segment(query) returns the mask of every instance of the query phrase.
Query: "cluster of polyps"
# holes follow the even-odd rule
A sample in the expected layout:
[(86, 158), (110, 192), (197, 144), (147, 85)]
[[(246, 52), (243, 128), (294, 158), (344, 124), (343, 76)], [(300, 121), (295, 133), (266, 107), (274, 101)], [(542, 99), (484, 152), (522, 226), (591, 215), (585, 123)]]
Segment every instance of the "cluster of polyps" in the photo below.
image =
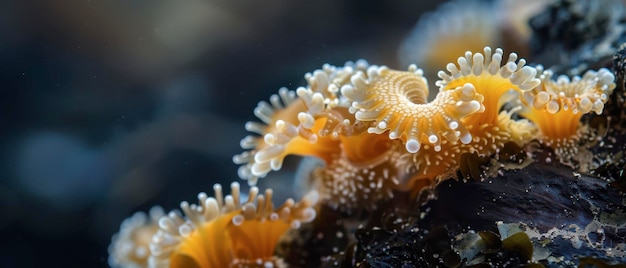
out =
[[(339, 67), (328, 65), (305, 76), (309, 85), (291, 91), (283, 88), (267, 102), (260, 102), (254, 113), (264, 123), (246, 122), (246, 130), (260, 135), (244, 137), (240, 145), (247, 151), (234, 157), (234, 162), (241, 165), (238, 174), (252, 185), (273, 170), (280, 170), (285, 157), (291, 154), (320, 158), (325, 164), (310, 171), (314, 189), (298, 203), (290, 199), (276, 209), (271, 202), (272, 191), (268, 190), (262, 195), (256, 187), (252, 187), (245, 202), (241, 202), (238, 183), (231, 184), (231, 195), (224, 197), (220, 186), (216, 184), (214, 197), (200, 193), (198, 205), (180, 204), (184, 215), (172, 212), (156, 221), (136, 220), (123, 225), (111, 248), (112, 264), (158, 267), (259, 267), (276, 267), (285, 264), (274, 252), (278, 239), (288, 230), (315, 219), (317, 200), (333, 208), (348, 212), (358, 209), (374, 209), (379, 201), (393, 198), (395, 191), (418, 191), (440, 180), (452, 177), (459, 169), (463, 155), (472, 154), (482, 157), (493, 157), (508, 143), (515, 143), (522, 148), (534, 139), (555, 150), (563, 162), (568, 162), (574, 149), (577, 145), (581, 134), (588, 128), (581, 123), (581, 116), (591, 112), (601, 114), (605, 103), (615, 87), (614, 76), (607, 70), (589, 71), (581, 77), (559, 77), (554, 81), (552, 72), (529, 66), (513, 52), (506, 59), (502, 50), (486, 47), (482, 53), (467, 52), (438, 73), (441, 80), (436, 82), (439, 92), (433, 100), (428, 101), (428, 84), (421, 69), (412, 64), (407, 71), (398, 71), (360, 61)], [(152, 241), (146, 242), (146, 232)]]
[(413, 185), (430, 185), (422, 180), (433, 182), (450, 177), (458, 170), (462, 154), (475, 154), (482, 157), (490, 157), (497, 153), (508, 143), (512, 142), (522, 147), (535, 139), (554, 149), (564, 162), (572, 156), (562, 153), (564, 144), (575, 144), (580, 137), (577, 131), (585, 127), (580, 124), (581, 115), (593, 111), (599, 114), (615, 86), (613, 76), (608, 70), (590, 71), (582, 77), (552, 79), (552, 73), (539, 67), (526, 66), (526, 59), (519, 59), (516, 53), (504, 54), (502, 50), (485, 47), (482, 52), (467, 52), (454, 63), (447, 64), (444, 71), (439, 71), (438, 93), (433, 100), (428, 101), (428, 84), (422, 70), (412, 64), (407, 71), (392, 70), (384, 66), (370, 65), (363, 61), (339, 67), (329, 65), (306, 75), (308, 86), (298, 88), (294, 93), (284, 89), (270, 98), (270, 104), (261, 101), (254, 113), (266, 124), (248, 123), (246, 128), (262, 136), (248, 136), (242, 140), (242, 148), (250, 150), (234, 157), (234, 162), (241, 165), (239, 175), (253, 184), (273, 170), (279, 170), (286, 155), (312, 156), (323, 160), (327, 164), (310, 172), (323, 199), (333, 206), (346, 211), (364, 202), (368, 208), (376, 200), (391, 198), (394, 190), (405, 190)]

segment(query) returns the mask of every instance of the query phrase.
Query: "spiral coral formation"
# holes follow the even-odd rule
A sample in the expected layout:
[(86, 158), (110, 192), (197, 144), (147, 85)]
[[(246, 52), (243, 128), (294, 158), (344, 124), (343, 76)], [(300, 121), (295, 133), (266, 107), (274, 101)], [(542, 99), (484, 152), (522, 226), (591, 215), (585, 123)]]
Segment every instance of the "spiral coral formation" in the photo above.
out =
[(395, 139), (400, 138), (404, 143), (407, 150), (411, 153), (416, 153), (420, 148), (422, 143), (426, 142), (433, 145), (436, 151), (441, 150), (441, 140), (445, 138), (452, 143), (460, 139), (463, 143), (468, 143), (472, 140), (469, 132), (459, 121), (470, 114), (485, 110), (482, 104), (483, 96), (476, 93), (476, 89), (470, 83), (449, 91), (441, 91), (432, 102), (426, 103), (428, 89), (426, 81), (422, 76), (422, 71), (412, 65), (409, 72), (391, 71), (385, 67), (368, 69), (369, 79), (365, 79), (363, 72), (353, 76), (352, 82), (354, 86), (347, 85), (342, 88), (342, 93), (353, 102), (352, 107), (356, 119), (362, 121), (374, 121), (374, 127), (367, 128), (369, 133), (381, 134), (389, 131), (389, 139)]
[(567, 163), (573, 155), (561, 153), (560, 145), (575, 144), (586, 127), (581, 121), (581, 116), (591, 111), (600, 114), (614, 86), (614, 77), (608, 70), (590, 71), (582, 77), (552, 79), (552, 71), (526, 65), (526, 60), (513, 53), (505, 55), (502, 49), (485, 47), (482, 52), (467, 52), (454, 63), (445, 64), (446, 71), (439, 71), (438, 93), (432, 101), (428, 101), (429, 86), (423, 70), (412, 64), (407, 71), (392, 70), (385, 66), (370, 65), (363, 61), (338, 67), (328, 65), (305, 76), (309, 86), (298, 88), (295, 93), (282, 89), (270, 98), (271, 106), (262, 101), (254, 112), (266, 124), (248, 123), (246, 128), (262, 136), (243, 138), (242, 147), (250, 150), (234, 158), (235, 163), (242, 164), (239, 175), (251, 184), (271, 171), (279, 169), (284, 158), (288, 155), (312, 156), (323, 160), (326, 165), (311, 172), (324, 203), (348, 212), (360, 203), (364, 208), (375, 207), (376, 201), (393, 197), (394, 191), (415, 191), (447, 178), (456, 177), (463, 155), (472, 154), (482, 157), (496, 156), (505, 145), (512, 142), (523, 148), (535, 139), (555, 150), (562, 163)]

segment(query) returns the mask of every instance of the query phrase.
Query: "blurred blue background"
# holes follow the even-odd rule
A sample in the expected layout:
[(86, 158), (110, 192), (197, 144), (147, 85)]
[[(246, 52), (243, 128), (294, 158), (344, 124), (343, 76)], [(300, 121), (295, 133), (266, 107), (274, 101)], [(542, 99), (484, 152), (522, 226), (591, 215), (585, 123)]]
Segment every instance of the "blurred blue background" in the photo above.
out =
[[(241, 0), (137, 1), (65, 1), (44, 0), (40, 1), (1, 1), (0, 6), (0, 108), (0, 235), (0, 267), (31, 267), (40, 266), (93, 267), (106, 266), (107, 246), (122, 220), (138, 210), (147, 211), (153, 204), (172, 210), (183, 200), (193, 201), (199, 191), (209, 191), (214, 183), (228, 184), (237, 178), (237, 166), (230, 161), (233, 155), (241, 152), (238, 141), (245, 136), (244, 122), (255, 119), (252, 112), (258, 101), (266, 100), (282, 86), (293, 89), (305, 83), (303, 75), (326, 64), (342, 65), (346, 61), (364, 58), (373, 63), (398, 68), (396, 49), (424, 11), (432, 10), (442, 1), (295, 1), (281, 0), (247, 1)], [(283, 174), (269, 174), (275, 178), (265, 179), (283, 196), (293, 195), (290, 183), (278, 185), (280, 180), (290, 180), (295, 168), (288, 166)]]

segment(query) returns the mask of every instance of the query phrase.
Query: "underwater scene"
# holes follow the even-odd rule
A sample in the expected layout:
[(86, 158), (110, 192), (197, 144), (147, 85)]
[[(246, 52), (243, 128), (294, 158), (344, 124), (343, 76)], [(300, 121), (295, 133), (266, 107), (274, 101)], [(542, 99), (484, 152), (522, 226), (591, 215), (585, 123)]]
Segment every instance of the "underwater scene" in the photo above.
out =
[(86, 1), (72, 5), (55, 2), (6, 4), (3, 31), (10, 37), (3, 47), (4, 112), (3, 177), (0, 186), (2, 248), (0, 267), (37, 267), (47, 265), (81, 267), (626, 267), (626, 0), (559, 0), (341, 1), (176, 1), (153, 1)]

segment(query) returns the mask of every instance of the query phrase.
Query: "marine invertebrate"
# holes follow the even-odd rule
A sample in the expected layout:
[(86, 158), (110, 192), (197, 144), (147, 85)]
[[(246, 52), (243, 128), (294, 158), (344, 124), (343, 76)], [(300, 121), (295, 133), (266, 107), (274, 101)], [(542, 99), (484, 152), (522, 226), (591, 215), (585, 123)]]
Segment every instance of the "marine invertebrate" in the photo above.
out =
[(526, 66), (526, 59), (518, 59), (517, 53), (509, 53), (507, 61), (503, 62), (504, 57), (502, 49), (498, 48), (492, 53), (491, 47), (485, 47), (482, 53), (476, 53), (466, 52), (464, 57), (459, 57), (457, 61), (458, 65), (450, 63), (446, 66), (447, 72), (441, 71), (437, 74), (442, 79), (436, 83), (443, 91), (454, 89), (467, 83), (473, 84), (478, 93), (484, 96), (485, 111), (481, 113), (475, 113), (463, 119), (463, 123), (467, 126), (474, 140), (470, 145), (472, 152), (476, 152), (481, 155), (489, 155), (495, 152), (509, 141), (513, 141), (521, 145), (531, 139), (534, 131), (525, 121), (511, 119), (512, 112), (520, 107), (514, 107), (508, 111), (502, 111), (503, 105), (515, 99), (516, 95), (532, 89), (540, 84), (540, 80), (536, 77), (537, 71), (534, 67)]
[[(554, 86), (547, 74), (537, 75), (537, 68), (526, 65), (526, 59), (519, 59), (516, 53), (510, 53), (506, 59), (503, 50), (485, 47), (482, 53), (468, 51), (454, 63), (446, 64), (446, 70), (438, 73), (441, 80), (435, 82), (440, 91), (432, 101), (428, 101), (428, 83), (421, 70), (412, 64), (407, 71), (392, 70), (384, 66), (348, 63), (343, 67), (326, 66), (306, 75), (308, 86), (297, 88), (295, 96), (282, 98), (287, 105), (282, 111), (277, 96), (272, 97), (273, 107), (280, 111), (275, 114), (269, 113), (268, 104), (260, 103), (256, 114), (267, 122), (274, 122), (274, 126), (248, 128), (264, 135), (262, 142), (258, 137), (252, 144), (247, 137), (241, 144), (254, 149), (235, 158), (236, 163), (244, 163), (242, 177), (254, 183), (255, 176), (263, 176), (270, 170), (279, 170), (284, 157), (291, 154), (316, 157), (323, 160), (325, 166), (317, 168), (310, 174), (323, 199), (333, 207), (350, 211), (354, 204), (365, 201), (365, 207), (375, 208), (376, 200), (393, 198), (392, 190), (409, 190), (415, 192), (435, 182), (454, 177), (465, 154), (473, 154), (480, 158), (495, 156), (509, 142), (521, 147), (537, 137), (538, 128), (545, 130), (545, 124), (530, 116), (520, 119), (517, 114), (525, 115), (529, 102), (542, 101), (547, 93), (535, 93), (541, 96), (530, 101), (534, 93)], [(604, 97), (595, 96), (606, 101), (610, 77), (600, 70)], [(598, 108), (601, 103), (594, 100), (594, 107), (588, 107), (588, 100), (581, 103), (584, 109)], [(396, 140), (401, 140), (405, 151), (398, 151)], [(491, 161), (478, 161), (475, 165), (482, 165)], [(572, 122), (579, 122), (578, 118), (568, 119)], [(280, 95), (288, 96), (284, 89)]]
[(441, 89), (433, 101), (427, 102), (426, 98), (428, 87), (422, 71), (412, 64), (406, 72), (391, 70), (385, 67), (370, 66), (366, 72), (357, 72), (352, 78), (352, 84), (343, 85), (341, 93), (352, 102), (350, 112), (354, 113), (357, 121), (374, 122), (368, 129), (368, 133), (379, 134), (388, 133), (389, 138), (402, 140), (408, 153), (399, 157), (398, 166), (407, 171), (401, 181), (402, 190), (422, 179), (435, 180), (451, 177), (459, 167), (460, 157), (464, 154), (475, 154), (481, 157), (489, 157), (500, 150), (507, 142), (514, 142), (521, 146), (533, 138), (536, 132), (535, 127), (526, 120), (513, 119), (513, 114), (520, 109), (519, 105), (503, 110), (505, 103), (515, 103), (520, 94), (537, 86), (541, 81), (536, 77), (536, 69), (526, 65), (526, 61), (518, 58), (516, 53), (511, 53), (503, 63), (503, 49), (492, 51), (490, 47), (485, 47), (482, 53), (466, 52), (463, 57), (458, 58), (458, 65), (450, 63), (446, 66), (448, 72), (439, 71), (440, 80), (436, 84)]
[[(458, 170), (461, 156), (468, 153), (484, 157), (493, 155), (508, 142), (512, 141), (522, 145), (533, 137), (535, 129), (527, 120), (513, 120), (512, 115), (519, 107), (501, 111), (504, 104), (518, 96), (516, 93), (531, 89), (539, 83), (539, 79), (535, 78), (536, 70), (525, 65), (525, 60), (518, 60), (516, 53), (511, 53), (508, 60), (502, 65), (503, 50), (497, 49), (491, 56), (491, 48), (485, 47), (484, 54), (468, 52), (458, 60), (459, 66), (448, 64), (447, 68), (450, 73), (440, 72), (442, 80), (437, 82), (440, 92), (433, 101), (427, 102), (428, 85), (422, 71), (412, 64), (407, 71), (395, 71), (383, 66), (370, 66), (366, 69), (356, 70), (348, 82), (344, 74), (340, 83), (318, 83), (323, 86), (314, 91), (310, 88), (298, 88), (298, 94), (310, 108), (307, 113), (301, 113), (301, 128), (312, 130), (318, 121), (336, 117), (333, 124), (325, 124), (325, 130), (318, 133), (336, 138), (337, 146), (325, 161), (326, 166), (314, 170), (311, 175), (317, 183), (324, 200), (328, 200), (331, 206), (349, 210), (352, 204), (368, 199), (365, 206), (374, 206), (371, 200), (392, 198), (391, 189), (409, 190), (416, 191), (440, 179), (451, 177)], [(396, 150), (401, 147), (393, 144), (393, 140), (401, 140), (404, 145), (405, 152)], [(331, 84), (333, 90), (327, 90), (332, 98), (325, 98), (323, 92)], [(340, 92), (335, 85), (341, 85)], [(327, 78), (319, 81), (331, 81)]]
[[(409, 191), (412, 198), (425, 187), (438, 185), (444, 180), (453, 177), (467, 159), (478, 157), (485, 163), (497, 164), (497, 153), (511, 142), (522, 148), (533, 138), (560, 152), (570, 139), (577, 142), (582, 115), (592, 112), (602, 114), (604, 104), (615, 87), (614, 76), (606, 69), (588, 72), (582, 77), (552, 79), (553, 72), (528, 66), (512, 52), (503, 64), (503, 50), (486, 47), (481, 54), (468, 52), (455, 63), (447, 64), (447, 72), (440, 72), (439, 93), (431, 102), (427, 101), (428, 86), (421, 70), (412, 64), (407, 71), (396, 71), (380, 65), (356, 69), (348, 67), (339, 68), (328, 66), (307, 75), (308, 85), (291, 92), (284, 89), (270, 99), (275, 113), (257, 112), (259, 117), (274, 125), (257, 125), (247, 128), (264, 134), (263, 138), (247, 138), (241, 142), (251, 149), (244, 158), (249, 161), (243, 168), (255, 174), (243, 177), (253, 183), (255, 178), (269, 172), (264, 168), (279, 169), (283, 158), (290, 154), (314, 156), (325, 163), (311, 171), (314, 191), (299, 203), (289, 200), (275, 210), (272, 204), (272, 189), (260, 194), (258, 188), (252, 186), (246, 202), (240, 202), (239, 183), (231, 184), (231, 195), (223, 197), (221, 186), (215, 185), (215, 198), (202, 193), (198, 197), (198, 204), (180, 203), (184, 214), (172, 212), (159, 220), (158, 230), (153, 229), (147, 264), (152, 267), (225, 267), (283, 266), (285, 261), (274, 253), (279, 239), (291, 228), (298, 228), (301, 222), (309, 222), (317, 215), (313, 206), (320, 200), (328, 207), (348, 213), (358, 209), (365, 209), (377, 214), (378, 204), (394, 198), (394, 191)], [(430, 246), (425, 232), (415, 232), (409, 227), (388, 242), (394, 247), (392, 258), (386, 258), (389, 247), (363, 247), (378, 261), (396, 263), (447, 261), (453, 266), (463, 261), (454, 250), (442, 248), (430, 255), (446, 254), (443, 258), (404, 258), (403, 251)], [(491, 260), (503, 263), (543, 259), (524, 251), (515, 252), (516, 244), (506, 239), (496, 242), (509, 255), (487, 256)], [(493, 240), (493, 235), (467, 235), (470, 243)], [(483, 249), (464, 253), (479, 262), (489, 252)], [(524, 245), (532, 245), (527, 234), (522, 234)], [(414, 240), (405, 248), (404, 234)], [(417, 221), (415, 229), (430, 228)], [(262, 110), (271, 106), (266, 103), (258, 105)], [(407, 227), (414, 223), (397, 220)], [(131, 263), (136, 260), (123, 260), (116, 263)], [(371, 241), (358, 235), (359, 241)], [(482, 175), (483, 170), (471, 173)], [(146, 262), (145, 253), (140, 261)], [(389, 234), (381, 229), (378, 233)]]
[(340, 89), (351, 85), (353, 75), (367, 70), (368, 65), (365, 61), (347, 62), (342, 68), (324, 64), (322, 69), (304, 75), (308, 83), (307, 87), (299, 87), (290, 98), (285, 88), (280, 90), (282, 105), (278, 96), (272, 96), (272, 111), (269, 104), (261, 102), (255, 111), (258, 117), (271, 125), (266, 126), (256, 123), (248, 123), (245, 128), (263, 135), (263, 139), (250, 136), (242, 139), (242, 147), (252, 149), (234, 157), (235, 163), (244, 165), (240, 168), (240, 176), (252, 184), (271, 170), (279, 170), (286, 155), (311, 156), (322, 160), (326, 166), (317, 169), (310, 174), (320, 194), (320, 199), (333, 207), (343, 211), (351, 211), (355, 204), (363, 204), (365, 208), (374, 208), (377, 201), (390, 198), (405, 171), (397, 165), (395, 160), (400, 154), (398, 143), (384, 136), (368, 133), (371, 123), (358, 120), (350, 110), (351, 102)]
[[(295, 92), (290, 91), (286, 88), (280, 88), (278, 95), (274, 94), (270, 98), (271, 105), (264, 101), (259, 102), (257, 106), (254, 110), (254, 114), (264, 123), (252, 122), (247, 122), (244, 129), (262, 136), (260, 137), (250, 135), (243, 138), (240, 143), (241, 147), (249, 150), (237, 155), (233, 156), (233, 162), (241, 165), (238, 171), (239, 176), (248, 180), (250, 184), (254, 185), (259, 177), (265, 176), (272, 167), (272, 163), (271, 158), (265, 157), (270, 152), (274, 152), (283, 153), (279, 149), (284, 147), (272, 150), (263, 139), (266, 134), (276, 138), (276, 134), (282, 134), (280, 137), (284, 136), (283, 132), (287, 130), (293, 130), (293, 128), (285, 128), (297, 123), (297, 114), (305, 110), (304, 103), (296, 98)], [(282, 164), (282, 158), (279, 158), (273, 162), (274, 168), (278, 169)], [(257, 157), (258, 152), (265, 149), (265, 153)], [(297, 136), (299, 133), (287, 132), (293, 136)], [(304, 141), (298, 140), (300, 143)]]
[(340, 107), (346, 103), (337, 93), (342, 84), (347, 82), (355, 70), (362, 69), (368, 64), (364, 61), (349, 62), (343, 67), (338, 67), (326, 65), (321, 69), (304, 75), (309, 84), (307, 88), (302, 87), (293, 92), (285, 88), (280, 89), (278, 95), (271, 95), (269, 104), (261, 100), (253, 112), (265, 124), (254, 122), (248, 122), (245, 126), (248, 131), (261, 135), (261, 137), (250, 135), (241, 140), (241, 148), (250, 150), (233, 157), (234, 163), (242, 165), (239, 170), (239, 176), (254, 185), (259, 177), (264, 177), (272, 170), (279, 170), (286, 155), (314, 156), (329, 162), (329, 157), (338, 151), (339, 145), (337, 138), (339, 134), (351, 134), (350, 120), (344, 117)]
[(536, 78), (537, 71), (534, 67), (526, 66), (526, 59), (518, 59), (517, 53), (510, 53), (505, 63), (503, 61), (504, 57), (502, 49), (498, 48), (494, 51), (489, 47), (484, 47), (483, 53), (467, 51), (463, 57), (458, 57), (457, 64), (449, 63), (445, 66), (448, 72), (440, 71), (437, 75), (442, 79), (436, 83), (443, 90), (450, 90), (470, 82), (476, 88), (477, 92), (485, 96), (484, 104), (487, 108), (485, 113), (477, 113), (467, 119), (473, 123), (488, 123), (493, 124), (497, 122), (497, 116), (503, 104), (503, 97), (512, 90), (520, 93), (534, 88), (540, 84), (540, 80)]
[(239, 183), (231, 183), (231, 194), (223, 198), (222, 187), (218, 184), (214, 185), (215, 197), (209, 197), (204, 192), (198, 195), (198, 205), (181, 202), (181, 208), (187, 218), (183, 218), (179, 213), (172, 212), (159, 220), (160, 230), (154, 235), (151, 247), (152, 254), (148, 262), (151, 267), (225, 267), (231, 266), (244, 267), (266, 265), (281, 266), (282, 260), (274, 255), (274, 251), (279, 238), (291, 228), (299, 228), (300, 224), (311, 221), (315, 218), (316, 212), (312, 207), (316, 202), (317, 198), (314, 192), (304, 197), (302, 201), (297, 203), (289, 199), (276, 209), (272, 203), (272, 189), (267, 189), (263, 194), (259, 194), (258, 188), (252, 187), (249, 192), (247, 202), (240, 203)]
[(553, 148), (563, 162), (568, 162), (578, 151), (578, 142), (592, 131), (584, 124), (580, 122), (583, 115), (593, 112), (598, 115), (602, 113), (605, 104), (616, 85), (614, 75), (607, 69), (603, 68), (597, 71), (589, 70), (582, 76), (570, 77), (562, 75), (553, 80), (554, 73), (549, 70), (543, 71), (539, 77), (541, 81), (541, 85), (530, 91), (524, 93), (524, 98), (528, 105), (519, 113), (533, 122), (538, 128), (540, 132), (538, 139), (544, 144)]
[(471, 136), (460, 120), (471, 113), (482, 112), (482, 96), (476, 93), (476, 89), (469, 83), (450, 91), (441, 91), (432, 102), (426, 103), (428, 88), (426, 80), (422, 75), (424, 73), (413, 64), (407, 72), (392, 71), (385, 67), (372, 66), (368, 70), (368, 79), (361, 71), (351, 78), (354, 86), (347, 85), (342, 88), (343, 95), (352, 100), (352, 110), (357, 120), (374, 122), (374, 126), (367, 129), (369, 133), (381, 134), (389, 130), (389, 139), (401, 139), (410, 153), (415, 153), (420, 150), (421, 144), (426, 143), (434, 147), (437, 152), (441, 150), (441, 142), (444, 138), (452, 142), (459, 140), (464, 143), (471, 142)]
[[(294, 155), (316, 160), (314, 167), (300, 168), (295, 180), (307, 179), (307, 190), (313, 189), (317, 198), (306, 196), (301, 206), (289, 201), (279, 209), (266, 209), (271, 190), (262, 195), (253, 187), (248, 201), (240, 205), (238, 185), (233, 185), (233, 195), (223, 199), (219, 186), (214, 201), (202, 194), (198, 205), (182, 204), (184, 215), (172, 213), (161, 221), (161, 229), (155, 237), (151, 259), (153, 265), (242, 266), (280, 265), (311, 266), (321, 261), (328, 267), (373, 266), (439, 266), (456, 267), (476, 265), (574, 265), (583, 256), (594, 256), (609, 264), (624, 260), (624, 193), (606, 180), (624, 177), (623, 145), (623, 124), (616, 127), (614, 119), (624, 113), (603, 109), (606, 101), (615, 110), (623, 109), (623, 102), (610, 96), (615, 86), (613, 75), (605, 68), (581, 76), (553, 78), (554, 73), (529, 65), (515, 53), (505, 55), (502, 49), (487, 47), (478, 52), (467, 51), (439, 72), (438, 95), (428, 101), (429, 87), (423, 71), (413, 64), (405, 72), (359, 62), (339, 67), (328, 65), (305, 75), (308, 84), (293, 91), (282, 89), (266, 103), (262, 102), (255, 113), (264, 123), (248, 123), (247, 129), (260, 135), (244, 139), (241, 146), (248, 151), (234, 159), (241, 166), (240, 176), (251, 184), (270, 172), (279, 170), (285, 157)], [(589, 151), (610, 153), (603, 161), (617, 163), (605, 170), (606, 178), (595, 178), (569, 166), (536, 160), (554, 151), (564, 159), (585, 157), (579, 150), (583, 141), (600, 140), (582, 116), (594, 112), (606, 118), (607, 137)], [(315, 210), (317, 220), (290, 234), (293, 239), (276, 247), (276, 240), (294, 223), (310, 218)], [(280, 220), (286, 206), (290, 213)], [(213, 241), (226, 241), (224, 248)], [(427, 64), (426, 71), (438, 68)], [(475, 180), (449, 180), (461, 177)], [(313, 211), (313, 199), (319, 200)]]
[(158, 221), (164, 214), (163, 208), (156, 206), (151, 208), (148, 215), (143, 212), (137, 212), (130, 217), (124, 220), (121, 224), (119, 233), (114, 235), (108, 249), (109, 253), (108, 263), (112, 267), (146, 267), (148, 263), (148, 259), (151, 253), (150, 246), (153, 235), (159, 230)]

